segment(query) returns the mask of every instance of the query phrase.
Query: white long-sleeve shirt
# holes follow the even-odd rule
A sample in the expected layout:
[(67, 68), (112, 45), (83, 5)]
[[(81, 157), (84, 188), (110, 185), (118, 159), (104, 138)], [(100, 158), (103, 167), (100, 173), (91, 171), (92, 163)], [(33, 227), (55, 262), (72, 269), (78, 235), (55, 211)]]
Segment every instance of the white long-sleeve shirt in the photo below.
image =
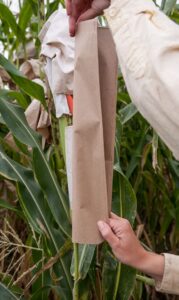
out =
[(128, 91), (134, 104), (135, 104), (139, 111), (148, 121), (171, 150), (176, 158), (179, 159), (179, 64), (179, 26), (173, 22), (160, 11), (151, 0), (112, 0), (112, 4), (106, 12), (106, 16), (113, 35), (117, 50), (118, 58)]
[[(116, 46), (119, 62), (128, 91), (133, 102), (139, 111), (152, 126), (165, 143), (172, 151), (177, 160), (179, 157), (179, 26), (173, 22), (160, 11), (151, 0), (112, 0), (111, 5), (105, 12)], [(156, 282), (156, 289), (162, 292), (179, 294), (179, 256), (169, 254), (165, 254), (165, 265), (164, 274), (162, 282)]]

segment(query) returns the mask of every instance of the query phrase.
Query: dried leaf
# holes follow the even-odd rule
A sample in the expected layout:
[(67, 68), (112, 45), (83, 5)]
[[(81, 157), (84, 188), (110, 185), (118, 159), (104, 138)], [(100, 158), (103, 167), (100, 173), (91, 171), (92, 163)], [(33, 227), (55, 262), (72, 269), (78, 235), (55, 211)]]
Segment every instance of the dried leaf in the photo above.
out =
[(32, 59), (25, 61), (20, 67), (20, 71), (31, 80), (36, 78), (39, 77), (40, 77), (41, 68), (41, 64), (39, 60), (37, 59)]
[(20, 48), (19, 51), (17, 51), (14, 57), (14, 60), (20, 59), (21, 60), (26, 59), (24, 58), (29, 58), (27, 59), (35, 57), (36, 53), (36, 49), (35, 45), (33, 41), (31, 41), (27, 43), (26, 46), (26, 53), (25, 53), (23, 48)]
[(4, 83), (9, 83), (7, 82), (11, 81), (11, 79), (8, 73), (0, 66), (0, 76), (1, 78)]
[[(50, 124), (50, 120), (48, 114), (42, 106), (39, 101), (34, 99), (28, 107), (25, 112), (26, 119), (30, 127), (34, 130), (38, 131), (43, 137), (43, 148), (45, 145), (45, 143), (48, 138), (49, 140), (50, 135), (50, 131), (49, 128)], [(18, 149), (14, 141), (12, 134), (9, 132), (4, 139), (5, 139), (6, 143), (7, 143), (13, 148), (17, 150), (19, 150)]]

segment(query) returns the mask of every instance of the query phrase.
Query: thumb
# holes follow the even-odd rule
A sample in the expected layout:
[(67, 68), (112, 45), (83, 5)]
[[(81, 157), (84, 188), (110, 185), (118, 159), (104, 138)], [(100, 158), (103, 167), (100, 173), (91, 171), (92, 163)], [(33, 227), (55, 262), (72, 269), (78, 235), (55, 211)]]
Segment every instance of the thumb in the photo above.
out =
[(97, 224), (100, 232), (103, 238), (108, 242), (111, 247), (111, 248), (115, 248), (119, 243), (119, 239), (117, 237), (113, 232), (108, 224), (102, 221), (99, 221)]

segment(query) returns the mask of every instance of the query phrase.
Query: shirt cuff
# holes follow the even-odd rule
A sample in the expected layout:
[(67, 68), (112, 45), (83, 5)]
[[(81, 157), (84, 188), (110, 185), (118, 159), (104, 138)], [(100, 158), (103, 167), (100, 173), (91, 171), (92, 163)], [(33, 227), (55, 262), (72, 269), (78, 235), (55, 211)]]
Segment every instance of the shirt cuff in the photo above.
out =
[(167, 293), (179, 295), (179, 256), (164, 253), (165, 260), (164, 273), (162, 281), (156, 281), (156, 283), (155, 287), (157, 291)]

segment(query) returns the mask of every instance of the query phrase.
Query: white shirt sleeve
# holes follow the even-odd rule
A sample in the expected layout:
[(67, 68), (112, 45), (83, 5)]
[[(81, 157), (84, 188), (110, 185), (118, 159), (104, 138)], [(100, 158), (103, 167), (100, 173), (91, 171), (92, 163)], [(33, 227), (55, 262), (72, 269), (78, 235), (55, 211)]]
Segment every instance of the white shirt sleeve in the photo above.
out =
[(179, 295), (179, 256), (174, 255), (170, 254), (164, 254), (165, 258), (165, 262), (164, 273), (163, 278), (161, 282), (156, 282), (156, 290), (162, 292), (167, 293), (171, 293), (177, 295)]
[(160, 11), (151, 0), (112, 0), (111, 5), (105, 12), (116, 46), (119, 62), (130, 97), (140, 112), (148, 121), (171, 150), (176, 158), (179, 159), (179, 66), (179, 26), (173, 22)]

